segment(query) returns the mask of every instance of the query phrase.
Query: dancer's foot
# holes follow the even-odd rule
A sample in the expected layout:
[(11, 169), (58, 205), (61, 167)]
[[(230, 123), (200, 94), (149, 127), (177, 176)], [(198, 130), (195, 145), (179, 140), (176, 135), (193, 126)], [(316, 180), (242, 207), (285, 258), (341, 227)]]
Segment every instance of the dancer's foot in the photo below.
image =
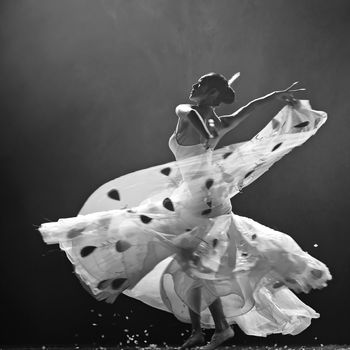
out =
[(187, 339), (185, 343), (180, 347), (180, 350), (188, 349), (196, 346), (200, 346), (205, 344), (205, 340), (204, 336), (202, 332), (198, 331), (199, 332), (192, 332), (191, 336)]
[(234, 332), (232, 328), (231, 327), (227, 327), (227, 328), (220, 332), (216, 332), (214, 333), (210, 342), (211, 343), (209, 343), (203, 347), (201, 347), (201, 350), (212, 350), (216, 348), (222, 344), (227, 340), (233, 337), (234, 336)]

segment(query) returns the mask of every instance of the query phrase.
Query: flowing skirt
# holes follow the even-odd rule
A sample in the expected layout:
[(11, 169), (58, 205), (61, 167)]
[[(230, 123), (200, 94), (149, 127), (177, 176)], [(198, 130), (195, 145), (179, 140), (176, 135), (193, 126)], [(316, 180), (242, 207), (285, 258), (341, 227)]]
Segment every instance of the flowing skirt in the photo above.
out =
[[(59, 243), (61, 249), (65, 251), (84, 287), (97, 299), (113, 303), (121, 292), (152, 306), (173, 313), (180, 321), (190, 322), (188, 307), (201, 315), (202, 326), (209, 328), (215, 326), (208, 307), (218, 296), (222, 300), (225, 316), (230, 324), (237, 323), (246, 334), (264, 336), (272, 333), (297, 334), (309, 326), (312, 318), (316, 318), (320, 315), (302, 302), (293, 292), (308, 292), (312, 289), (323, 288), (332, 277), (324, 264), (303, 251), (291, 237), (254, 221), (231, 212), (230, 199), (269, 169), (272, 164), (313, 135), (326, 120), (326, 113), (312, 110), (307, 101), (302, 101), (297, 108), (286, 106), (250, 141), (230, 145), (214, 151), (210, 150), (200, 155), (130, 173), (104, 184), (89, 197), (78, 216), (44, 224), (39, 229), (45, 242), (49, 244)], [(200, 304), (190, 296), (197, 287), (201, 292)]]

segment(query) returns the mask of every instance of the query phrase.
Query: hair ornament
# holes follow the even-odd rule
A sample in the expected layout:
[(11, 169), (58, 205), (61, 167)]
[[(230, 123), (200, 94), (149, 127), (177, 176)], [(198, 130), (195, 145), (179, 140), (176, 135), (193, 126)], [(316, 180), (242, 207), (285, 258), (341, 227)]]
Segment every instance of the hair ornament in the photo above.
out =
[(235, 81), (236, 80), (239, 78), (240, 74), (240, 72), (238, 72), (234, 74), (228, 81), (228, 86), (231, 86)]

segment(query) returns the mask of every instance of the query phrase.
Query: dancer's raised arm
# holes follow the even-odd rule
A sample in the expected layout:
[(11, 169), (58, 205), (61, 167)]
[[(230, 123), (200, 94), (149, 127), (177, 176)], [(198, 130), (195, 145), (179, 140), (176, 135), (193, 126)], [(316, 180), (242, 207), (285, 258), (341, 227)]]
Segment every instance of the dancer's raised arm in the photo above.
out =
[(293, 95), (293, 93), (306, 90), (304, 88), (294, 89), (292, 88), (299, 82), (294, 82), (291, 86), (284, 90), (275, 91), (264, 96), (256, 99), (250, 102), (233, 113), (233, 114), (220, 117), (223, 127), (229, 131), (236, 127), (244, 120), (249, 116), (251, 112), (255, 110), (256, 108), (276, 99), (284, 100), (287, 104), (295, 105), (297, 102)]

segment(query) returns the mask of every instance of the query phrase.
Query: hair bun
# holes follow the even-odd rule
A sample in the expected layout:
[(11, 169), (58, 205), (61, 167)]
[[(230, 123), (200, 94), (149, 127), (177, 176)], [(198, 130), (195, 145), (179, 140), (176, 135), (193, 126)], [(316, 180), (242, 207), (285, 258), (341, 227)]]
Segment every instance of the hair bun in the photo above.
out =
[(235, 92), (231, 87), (227, 86), (227, 88), (226, 88), (220, 93), (220, 97), (219, 97), (221, 101), (222, 102), (226, 104), (230, 104), (234, 102), (235, 98)]
[[(217, 106), (221, 103), (230, 104), (234, 102), (235, 98), (235, 94), (234, 90), (230, 87), (229, 82), (223, 75), (215, 73), (208, 73), (200, 78), (202, 82), (206, 83), (210, 89), (215, 88), (219, 93), (216, 98), (213, 102), (213, 106)], [(237, 73), (229, 80), (232, 82), (240, 75)]]

